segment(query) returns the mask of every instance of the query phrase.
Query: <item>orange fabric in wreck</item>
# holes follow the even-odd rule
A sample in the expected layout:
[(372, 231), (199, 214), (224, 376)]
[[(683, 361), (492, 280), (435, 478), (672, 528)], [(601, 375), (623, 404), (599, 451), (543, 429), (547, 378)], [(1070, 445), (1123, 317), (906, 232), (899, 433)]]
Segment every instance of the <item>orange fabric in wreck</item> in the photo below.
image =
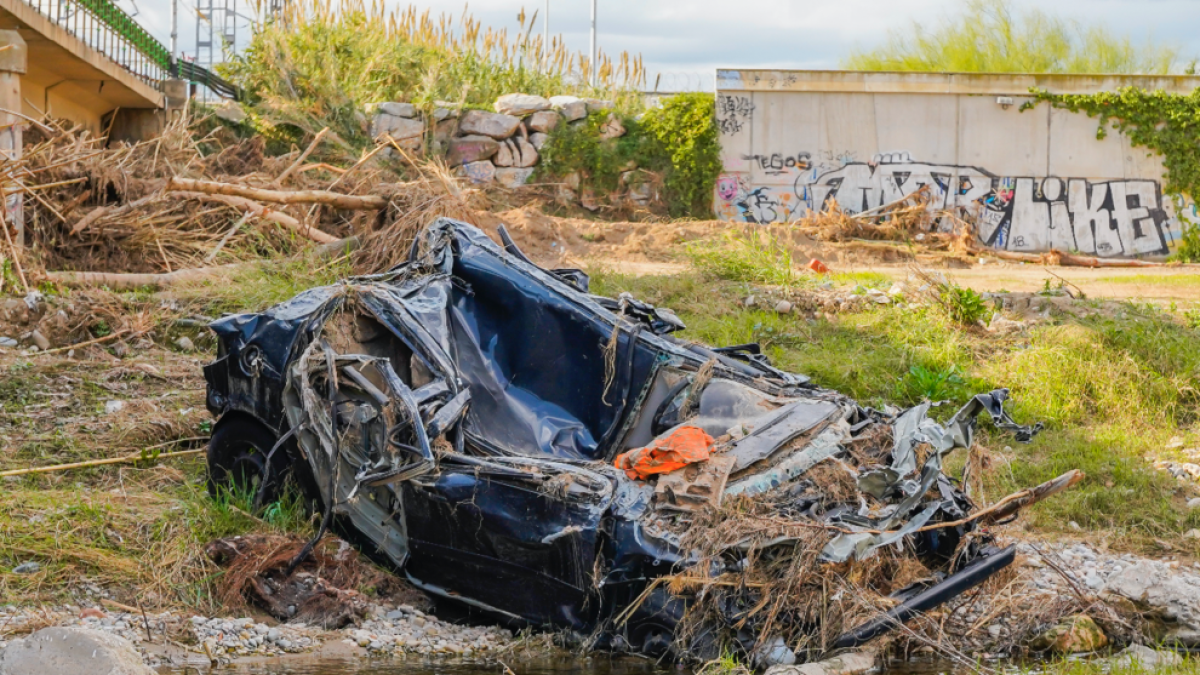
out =
[(666, 436), (645, 447), (628, 451), (616, 457), (614, 464), (617, 468), (625, 470), (630, 479), (645, 479), (652, 475), (674, 472), (688, 464), (707, 460), (714, 441), (703, 429), (693, 426), (683, 426)]

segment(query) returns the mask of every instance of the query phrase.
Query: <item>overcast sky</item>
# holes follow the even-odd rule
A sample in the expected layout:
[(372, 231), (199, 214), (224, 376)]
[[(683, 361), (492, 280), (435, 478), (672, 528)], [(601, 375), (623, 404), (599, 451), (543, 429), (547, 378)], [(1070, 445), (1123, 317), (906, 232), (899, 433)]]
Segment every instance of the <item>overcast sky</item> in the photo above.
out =
[[(649, 0), (598, 0), (598, 30), (601, 49), (612, 55), (624, 50), (642, 54), (649, 70), (651, 87), (656, 73), (663, 73), (662, 88), (710, 88), (715, 67), (837, 68), (840, 58), (854, 47), (870, 47), (884, 40), (889, 28), (908, 27), (913, 21), (932, 26), (942, 17), (955, 14), (963, 4), (960, 0)], [(1015, 0), (1019, 7), (1036, 6), (1070, 18), (1097, 22), (1137, 40), (1153, 39), (1177, 44), (1187, 56), (1200, 55), (1200, 0)], [(587, 51), (590, 0), (551, 0), (549, 31), (563, 35), (572, 50)], [(516, 29), (516, 16), (523, 6), (528, 13), (539, 10), (537, 31), (541, 32), (545, 0), (472, 0), (469, 10), (486, 25)], [(168, 44), (170, 0), (118, 0), (128, 10), (136, 2), (138, 18), (162, 43)], [(180, 0), (180, 46), (187, 53), (193, 53), (195, 41), (195, 0)], [(416, 6), (457, 15), (463, 11), (463, 1), (432, 0)], [(242, 12), (250, 13), (251, 0), (238, 0)], [(243, 21), (239, 43), (250, 33)]]

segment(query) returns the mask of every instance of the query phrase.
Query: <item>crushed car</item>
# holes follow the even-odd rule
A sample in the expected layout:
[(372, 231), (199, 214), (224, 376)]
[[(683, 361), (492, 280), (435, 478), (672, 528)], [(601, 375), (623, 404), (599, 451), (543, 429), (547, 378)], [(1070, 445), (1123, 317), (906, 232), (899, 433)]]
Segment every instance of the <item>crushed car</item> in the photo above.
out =
[[(710, 659), (732, 648), (763, 664), (788, 663), (859, 645), (978, 585), (1014, 561), (1014, 549), (998, 547), (985, 526), (1079, 478), (1072, 475), (981, 512), (942, 467), (949, 452), (971, 446), (979, 414), (1025, 441), (1041, 428), (1016, 425), (1004, 411), (1005, 389), (978, 395), (943, 424), (930, 418), (930, 402), (904, 410), (875, 410), (772, 365), (755, 344), (710, 347), (673, 336), (685, 327), (677, 315), (624, 294), (614, 299), (592, 295), (583, 271), (542, 269), (524, 256), (501, 227), (498, 243), (472, 225), (441, 218), (417, 234), (406, 263), (387, 272), (312, 289), (261, 313), (226, 316), (210, 325), (220, 340), (216, 360), (205, 367), (208, 408), (216, 419), (208, 451), (211, 488), (256, 484), (261, 503), (272, 501), (290, 476), (322, 518), (318, 536), (331, 529), (427, 593), (517, 624), (551, 628), (580, 636), (590, 646), (684, 659)], [(864, 593), (836, 592), (828, 585), (856, 566), (875, 569)]]

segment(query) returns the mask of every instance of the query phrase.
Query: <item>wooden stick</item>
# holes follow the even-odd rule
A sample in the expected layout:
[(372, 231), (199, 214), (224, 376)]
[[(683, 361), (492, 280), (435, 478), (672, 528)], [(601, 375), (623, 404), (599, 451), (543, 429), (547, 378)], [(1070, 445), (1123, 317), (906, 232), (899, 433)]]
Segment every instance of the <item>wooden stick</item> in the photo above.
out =
[(122, 329), (107, 335), (68, 346), (51, 349), (40, 352), (38, 355), (42, 355), (67, 351), (105, 342), (116, 338), (129, 332), (129, 329)]
[(166, 453), (162, 453), (152, 457), (145, 457), (140, 453), (121, 457), (64, 464), (51, 466), (12, 470), (0, 472), (0, 477), (17, 476), (38, 473), (45, 473), (62, 471), (72, 469), (126, 463), (134, 463), (145, 460), (153, 460), (191, 456), (206, 452), (206, 448)]
[(384, 144), (380, 144), (362, 157), (352, 166), (330, 184), (329, 189), (331, 189), (381, 151), (389, 146)]
[(4, 195), (0, 192), (0, 201), (2, 201), (3, 213), (0, 213), (0, 229), (3, 229), (5, 238), (25, 293), (28, 294), (30, 289), (25, 276), (23, 270), (20, 260), (20, 256), (15, 246), (8, 228), (7, 205), (7, 200)]
[(375, 195), (355, 196), (321, 190), (284, 191), (240, 186), (233, 184), (173, 177), (168, 185), (168, 190), (232, 196), (266, 202), (286, 204), (322, 204), (345, 210), (379, 210), (385, 208), (389, 202), (385, 198)]
[(276, 223), (318, 242), (325, 244), (339, 241), (339, 239), (318, 229), (305, 225), (295, 218), (282, 212), (271, 209), (258, 202), (248, 198), (230, 195), (187, 191), (179, 191), (168, 195), (174, 198), (205, 200), (215, 201), (268, 221)]
[(134, 614), (138, 612), (137, 608), (117, 602), (107, 598), (101, 598), (101, 604), (120, 610), (127, 613)]
[(228, 231), (209, 254), (202, 260), (206, 264), (211, 263), (236, 232), (245, 224), (252, 214), (247, 211)]
[(101, 206), (89, 212), (74, 225), (70, 231), (70, 235), (77, 235), (104, 216), (109, 215), (117, 215), (137, 208), (153, 200), (162, 196), (160, 192), (156, 191), (135, 201), (116, 206)]
[(313, 151), (324, 137), (330, 131), (328, 126), (319, 131), (309, 145), (297, 159), (282, 173), (272, 182), (275, 187), (281, 187), (285, 179), (302, 164)]

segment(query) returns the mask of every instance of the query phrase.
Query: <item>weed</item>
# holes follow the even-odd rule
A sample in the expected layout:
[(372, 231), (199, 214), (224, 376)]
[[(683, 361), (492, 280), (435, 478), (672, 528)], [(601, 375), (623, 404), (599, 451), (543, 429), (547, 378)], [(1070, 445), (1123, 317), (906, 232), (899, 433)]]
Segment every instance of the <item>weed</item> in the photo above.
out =
[(945, 369), (929, 368), (919, 365), (914, 365), (908, 371), (901, 383), (902, 392), (909, 401), (927, 400), (931, 401), (956, 400), (962, 396), (966, 383), (961, 376), (957, 364)]
[(985, 321), (990, 318), (992, 311), (982, 295), (973, 289), (952, 283), (948, 285), (943, 294), (945, 305), (952, 319), (963, 325), (974, 325)]
[(718, 241), (705, 241), (689, 244), (686, 251), (694, 266), (703, 273), (719, 279), (788, 287), (799, 285), (806, 282), (804, 275), (795, 268), (790, 249), (776, 240), (769, 232), (752, 230), (742, 235), (731, 231)]

